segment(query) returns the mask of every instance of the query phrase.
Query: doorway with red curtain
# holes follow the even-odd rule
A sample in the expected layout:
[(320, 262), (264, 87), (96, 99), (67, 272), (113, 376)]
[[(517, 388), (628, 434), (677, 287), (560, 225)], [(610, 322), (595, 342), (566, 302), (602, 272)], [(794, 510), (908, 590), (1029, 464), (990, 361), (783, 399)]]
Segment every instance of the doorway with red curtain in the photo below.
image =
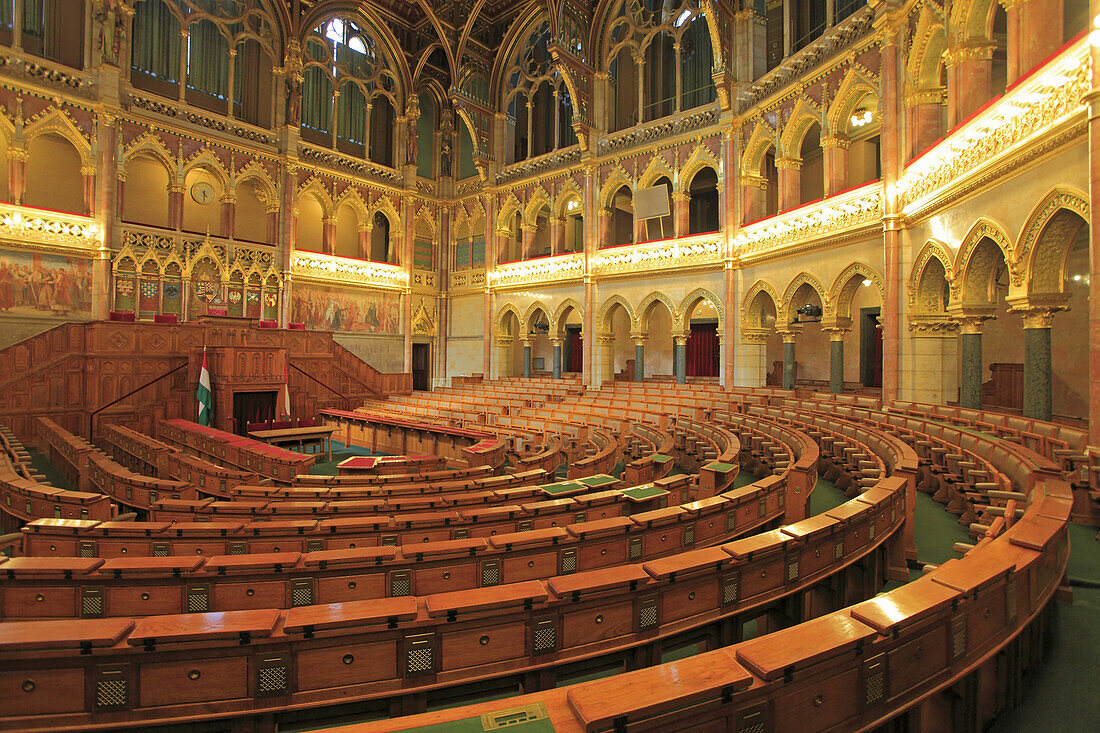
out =
[(568, 372), (575, 372), (580, 373), (583, 369), (583, 348), (580, 327), (571, 328), (566, 326), (567, 337), (564, 345), (566, 353), (563, 356), (563, 371)]
[(717, 377), (719, 373), (719, 345), (716, 321), (708, 323), (691, 323), (687, 345), (687, 361), (686, 376), (691, 377)]

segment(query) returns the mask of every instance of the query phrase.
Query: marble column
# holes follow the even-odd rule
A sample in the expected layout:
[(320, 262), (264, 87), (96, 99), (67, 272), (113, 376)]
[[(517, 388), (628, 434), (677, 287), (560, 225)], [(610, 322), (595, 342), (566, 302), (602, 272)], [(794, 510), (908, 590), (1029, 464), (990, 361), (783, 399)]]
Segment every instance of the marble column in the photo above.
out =
[(968, 331), (964, 328), (960, 336), (961, 365), (960, 384), (960, 406), (966, 408), (980, 410), (982, 406), (982, 334), (980, 330), (976, 332)]
[(562, 375), (562, 356), (563, 338), (552, 338), (551, 342), (553, 346), (553, 379), (560, 379)]
[(982, 381), (983, 359), (982, 325), (986, 317), (964, 317), (958, 319), (960, 326), (960, 380), (959, 403), (961, 407), (978, 410), (982, 409)]
[(783, 378), (782, 385), (783, 389), (793, 390), (795, 386), (795, 334), (789, 332), (781, 333), (783, 341)]
[(676, 383), (681, 384), (686, 383), (687, 350), (687, 336), (679, 335), (674, 335), (674, 370)]
[(558, 216), (549, 218), (551, 246), (551, 255), (563, 254), (564, 250), (564, 220)]
[(683, 237), (688, 235), (690, 231), (690, 195), (683, 192), (675, 192), (671, 195), (673, 207), (673, 232), (663, 232), (663, 238), (678, 237)]
[(644, 365), (645, 353), (645, 336), (633, 336), (635, 347), (635, 362), (634, 381), (639, 382), (644, 381), (645, 369)]
[(1021, 313), (1023, 320), (1025, 350), (1023, 376), (1023, 416), (1030, 419), (1051, 420), (1052, 414), (1051, 320), (1056, 309), (1039, 308)]
[(844, 339), (848, 331), (837, 329), (830, 332), (830, 393), (835, 394), (843, 393), (844, 389)]
[(523, 352), (523, 378), (531, 378), (532, 374), (532, 343), (528, 340), (522, 340)]
[[(231, 239), (235, 237), (235, 228), (236, 208), (237, 198), (228, 194), (221, 199), (221, 235)], [(249, 235), (248, 239), (253, 238)]]
[(778, 211), (784, 211), (797, 207), (800, 203), (800, 172), (802, 161), (796, 158), (780, 158), (775, 161), (778, 171)]
[(170, 184), (168, 189), (169, 217), (169, 227), (178, 230), (182, 228), (184, 203), (184, 186), (180, 184)]
[(849, 140), (836, 136), (826, 136), (821, 139), (821, 145), (823, 153), (824, 181), (824, 193), (826, 197), (837, 193), (847, 188), (847, 167)]

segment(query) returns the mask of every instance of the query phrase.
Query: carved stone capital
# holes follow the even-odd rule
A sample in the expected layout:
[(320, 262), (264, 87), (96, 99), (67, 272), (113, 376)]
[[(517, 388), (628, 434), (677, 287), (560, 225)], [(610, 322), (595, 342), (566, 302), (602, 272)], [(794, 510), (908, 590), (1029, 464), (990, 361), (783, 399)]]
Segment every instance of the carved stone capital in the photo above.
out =
[(908, 320), (908, 328), (911, 336), (917, 338), (930, 338), (935, 337), (939, 338), (955, 336), (959, 330), (959, 322), (944, 315), (909, 315)]
[(802, 161), (800, 158), (777, 158), (775, 161), (776, 168), (781, 170), (784, 169), (793, 170), (797, 171), (801, 169)]
[(768, 329), (742, 328), (741, 333), (741, 342), (747, 345), (765, 345), (770, 332)]

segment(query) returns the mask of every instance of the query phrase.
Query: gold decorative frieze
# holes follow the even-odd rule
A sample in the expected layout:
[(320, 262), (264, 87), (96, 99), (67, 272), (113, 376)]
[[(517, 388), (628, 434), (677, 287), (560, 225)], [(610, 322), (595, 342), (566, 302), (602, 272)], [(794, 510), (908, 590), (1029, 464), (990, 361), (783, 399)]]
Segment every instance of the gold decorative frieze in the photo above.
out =
[(772, 254), (795, 246), (808, 244), (864, 227), (879, 224), (883, 216), (883, 196), (881, 183), (873, 182), (829, 198), (778, 215), (742, 228), (733, 241), (734, 252), (742, 261)]
[(582, 278), (584, 270), (584, 253), (570, 254), (509, 263), (498, 265), (489, 273), (490, 282), (493, 287), (509, 286), (513, 285), (567, 281)]
[(102, 242), (102, 231), (96, 221), (89, 217), (25, 207), (2, 203), (0, 207), (0, 239), (14, 242), (21, 248), (60, 250), (83, 250), (86, 256), (99, 249)]
[(306, 279), (341, 285), (350, 285), (404, 289), (409, 283), (407, 272), (400, 267), (390, 264), (343, 258), (321, 253), (296, 250), (292, 252), (291, 271), (294, 279)]
[(661, 270), (702, 267), (721, 264), (723, 257), (723, 240), (721, 234), (713, 233), (704, 235), (613, 248), (599, 251), (591, 257), (590, 267), (592, 275), (637, 274)]
[(1083, 40), (1064, 52), (1044, 69), (1026, 79), (908, 167), (896, 186), (899, 208), (907, 217), (935, 205), (957, 188), (971, 185), (982, 178), (985, 171), (1006, 159), (1024, 155), (1028, 149), (1045, 140), (1053, 129), (1076, 115), (1084, 121), (1085, 106), (1083, 101), (1089, 88), (1088, 44)]
[(177, 231), (130, 225), (121, 231), (120, 249), (128, 249), (137, 254), (152, 252), (161, 258), (174, 255), (183, 261), (190, 261), (208, 242), (217, 262), (237, 264), (246, 269), (255, 264), (263, 270), (274, 265), (275, 248), (271, 245), (246, 244), (226, 238), (209, 235), (204, 236)]

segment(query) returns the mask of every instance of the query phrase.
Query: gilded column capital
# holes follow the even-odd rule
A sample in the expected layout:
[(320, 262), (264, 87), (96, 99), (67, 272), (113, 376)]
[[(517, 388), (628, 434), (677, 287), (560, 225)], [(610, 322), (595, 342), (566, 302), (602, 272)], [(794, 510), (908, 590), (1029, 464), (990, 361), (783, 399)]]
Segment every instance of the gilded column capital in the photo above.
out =
[(836, 135), (828, 135), (821, 138), (820, 144), (823, 149), (829, 148), (836, 149), (848, 149), (851, 142), (848, 138)]
[(780, 170), (786, 169), (799, 171), (803, 161), (799, 158), (784, 157), (775, 159), (776, 168)]
[(741, 328), (741, 340), (743, 344), (750, 345), (765, 345), (770, 334), (770, 329), (752, 328)]

